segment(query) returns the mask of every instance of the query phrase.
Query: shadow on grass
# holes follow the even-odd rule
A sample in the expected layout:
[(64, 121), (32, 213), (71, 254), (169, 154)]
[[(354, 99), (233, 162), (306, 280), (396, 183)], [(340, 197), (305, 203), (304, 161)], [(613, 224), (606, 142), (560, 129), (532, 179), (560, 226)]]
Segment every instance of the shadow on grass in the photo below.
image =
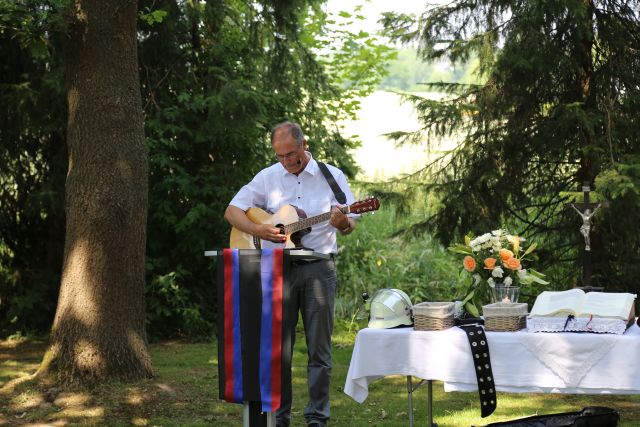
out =
[[(0, 341), (0, 425), (103, 426), (240, 426), (242, 422), (240, 406), (218, 400), (217, 353), (215, 343), (169, 342), (151, 345), (150, 350), (156, 372), (154, 379), (131, 383), (107, 382), (90, 389), (63, 389), (34, 382), (29, 376), (36, 371), (46, 346), (44, 342), (24, 340), (20, 341)], [(612, 407), (620, 410), (623, 427), (640, 425), (640, 396), (630, 396), (515, 394), (498, 393), (498, 410), (493, 415), (485, 419), (480, 418), (477, 393), (444, 393), (442, 383), (434, 382), (434, 418), (440, 427), (454, 427), (476, 425), (528, 416), (536, 413), (545, 414), (578, 410), (586, 406), (595, 405)], [(342, 392), (353, 347), (340, 338), (334, 348), (334, 364), (332, 394), (332, 425), (353, 427), (366, 426), (408, 426), (406, 379), (400, 376), (384, 378), (371, 384), (369, 397), (364, 403), (358, 404)], [(293, 361), (293, 389), (292, 427), (304, 426), (302, 409), (306, 403), (306, 349), (302, 336), (297, 341)], [(417, 425), (424, 425), (426, 418), (426, 389), (420, 388), (414, 394), (414, 413)]]
[(29, 376), (36, 371), (46, 347), (46, 343), (24, 340), (13, 342), (0, 341), (0, 425), (50, 425), (54, 426), (81, 425), (91, 426), (168, 425), (239, 425), (241, 421), (240, 412), (232, 413), (217, 400), (217, 368), (214, 363), (215, 346), (209, 343), (191, 344), (172, 342), (154, 345), (150, 349), (157, 371), (157, 376), (153, 379), (133, 383), (105, 382), (91, 389), (79, 388), (61, 388), (36, 382)]

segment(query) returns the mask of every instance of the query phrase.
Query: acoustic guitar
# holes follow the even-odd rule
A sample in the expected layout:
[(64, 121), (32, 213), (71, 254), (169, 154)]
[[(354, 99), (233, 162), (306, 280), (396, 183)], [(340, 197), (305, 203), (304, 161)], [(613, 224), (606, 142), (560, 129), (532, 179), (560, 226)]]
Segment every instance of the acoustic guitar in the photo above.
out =
[[(332, 212), (323, 213), (309, 218), (302, 210), (290, 205), (285, 205), (273, 214), (267, 212), (259, 208), (249, 208), (246, 213), (249, 219), (256, 224), (268, 224), (280, 228), (282, 234), (286, 236), (286, 241), (279, 243), (263, 240), (232, 227), (230, 238), (230, 248), (247, 249), (288, 248), (300, 247), (300, 241), (303, 235), (308, 234), (311, 230), (311, 226), (329, 220)], [(352, 213), (359, 214), (377, 210), (381, 204), (377, 198), (370, 198), (339, 208), (344, 214)]]

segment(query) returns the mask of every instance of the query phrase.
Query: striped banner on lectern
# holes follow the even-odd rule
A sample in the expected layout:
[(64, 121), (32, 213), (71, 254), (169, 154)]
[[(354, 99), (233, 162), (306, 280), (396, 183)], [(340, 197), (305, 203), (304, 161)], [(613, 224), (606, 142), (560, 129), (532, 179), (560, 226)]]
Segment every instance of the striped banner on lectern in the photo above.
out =
[(219, 394), (221, 399), (234, 403), (261, 402), (262, 411), (273, 412), (279, 408), (285, 396), (290, 396), (291, 342), (291, 324), (290, 317), (284, 308), (287, 306), (289, 294), (288, 274), (289, 254), (281, 249), (266, 249), (259, 252), (234, 249), (224, 249), (222, 255), (218, 257), (218, 322)]

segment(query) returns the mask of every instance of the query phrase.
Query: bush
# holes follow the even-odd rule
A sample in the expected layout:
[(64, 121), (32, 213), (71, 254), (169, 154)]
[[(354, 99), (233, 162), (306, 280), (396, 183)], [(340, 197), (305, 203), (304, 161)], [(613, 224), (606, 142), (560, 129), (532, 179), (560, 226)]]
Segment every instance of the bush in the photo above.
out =
[(444, 248), (428, 234), (420, 237), (407, 237), (401, 234), (395, 235), (397, 226), (395, 208), (386, 206), (374, 214), (366, 215), (359, 220), (357, 229), (349, 237), (339, 237), (340, 255), (338, 259), (339, 290), (336, 300), (336, 319), (351, 321), (357, 318), (363, 307), (361, 294), (366, 291), (371, 297), (376, 290), (386, 288), (395, 288), (403, 290), (410, 296), (413, 303), (424, 301), (450, 301), (456, 298), (461, 285), (459, 275), (461, 268), (455, 257)]

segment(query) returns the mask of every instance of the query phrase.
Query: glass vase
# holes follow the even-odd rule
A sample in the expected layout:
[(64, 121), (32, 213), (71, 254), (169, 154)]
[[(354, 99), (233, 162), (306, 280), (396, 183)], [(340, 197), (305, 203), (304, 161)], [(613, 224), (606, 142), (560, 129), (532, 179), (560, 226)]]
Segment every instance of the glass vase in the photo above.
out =
[(492, 291), (492, 302), (501, 302), (514, 303), (518, 301), (520, 289), (518, 286), (507, 286), (503, 284), (496, 284)]

